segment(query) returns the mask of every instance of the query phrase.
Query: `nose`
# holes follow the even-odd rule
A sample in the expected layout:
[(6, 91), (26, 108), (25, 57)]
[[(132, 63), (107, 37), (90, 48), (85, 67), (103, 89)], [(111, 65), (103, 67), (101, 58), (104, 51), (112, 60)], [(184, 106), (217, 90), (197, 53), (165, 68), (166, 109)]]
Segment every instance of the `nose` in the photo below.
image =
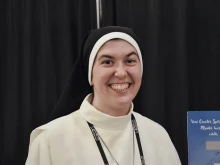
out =
[(127, 71), (125, 66), (124, 65), (120, 65), (118, 66), (117, 67), (115, 72), (115, 76), (121, 79), (127, 76)]

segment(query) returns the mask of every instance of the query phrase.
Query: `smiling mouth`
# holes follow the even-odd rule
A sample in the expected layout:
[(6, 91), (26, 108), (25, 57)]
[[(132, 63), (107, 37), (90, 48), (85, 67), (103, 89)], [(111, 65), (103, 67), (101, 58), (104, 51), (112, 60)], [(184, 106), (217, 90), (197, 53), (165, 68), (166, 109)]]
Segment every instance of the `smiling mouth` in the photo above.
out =
[(112, 84), (108, 85), (111, 86), (109, 87), (118, 92), (126, 92), (127, 90), (130, 86), (130, 84), (128, 83), (124, 83), (120, 84)]

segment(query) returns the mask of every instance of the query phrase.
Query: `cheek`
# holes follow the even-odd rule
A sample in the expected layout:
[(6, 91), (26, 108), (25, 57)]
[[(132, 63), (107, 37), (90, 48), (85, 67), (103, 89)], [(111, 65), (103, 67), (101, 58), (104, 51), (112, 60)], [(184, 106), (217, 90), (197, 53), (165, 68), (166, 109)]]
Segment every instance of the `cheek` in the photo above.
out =
[(130, 74), (132, 75), (133, 79), (137, 81), (138, 80), (140, 80), (141, 82), (142, 77), (141, 73), (141, 69), (138, 67), (134, 68), (131, 68), (129, 71)]
[(104, 80), (103, 81), (108, 79), (112, 74), (112, 71), (110, 69), (106, 68), (101, 68), (94, 70), (94, 74), (93, 72), (95, 78), (100, 80)]
[(105, 80), (105, 77), (103, 76), (100, 77), (102, 82), (103, 81)]
[(102, 69), (94, 69), (93, 72), (93, 80), (92, 81), (96, 84), (101, 84), (107, 81), (108, 77), (109, 77), (107, 72)]

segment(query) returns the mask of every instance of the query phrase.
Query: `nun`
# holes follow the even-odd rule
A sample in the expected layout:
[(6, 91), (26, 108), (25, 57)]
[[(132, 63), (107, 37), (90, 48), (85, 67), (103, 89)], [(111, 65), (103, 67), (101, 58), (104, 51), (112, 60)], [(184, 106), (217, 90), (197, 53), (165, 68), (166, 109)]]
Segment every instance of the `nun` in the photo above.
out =
[(157, 123), (141, 115), (133, 110), (134, 108), (133, 100), (140, 88), (142, 80), (143, 68), (142, 56), (139, 41), (135, 33), (130, 28), (115, 26), (110, 26), (93, 30), (88, 33), (82, 45), (80, 54), (73, 68), (64, 90), (50, 117), (50, 122), (33, 130), (30, 137), (29, 153), (26, 161), (26, 165), (181, 165), (180, 159), (174, 146), (168, 134), (164, 128)]

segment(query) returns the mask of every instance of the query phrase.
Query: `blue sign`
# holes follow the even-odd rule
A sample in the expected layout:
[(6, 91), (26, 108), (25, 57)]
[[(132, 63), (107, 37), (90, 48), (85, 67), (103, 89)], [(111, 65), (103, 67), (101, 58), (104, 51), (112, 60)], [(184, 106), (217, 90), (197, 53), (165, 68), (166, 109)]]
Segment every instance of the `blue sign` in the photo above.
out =
[(187, 116), (187, 122), (188, 144), (188, 159), (189, 165), (220, 165), (220, 111), (188, 111)]

